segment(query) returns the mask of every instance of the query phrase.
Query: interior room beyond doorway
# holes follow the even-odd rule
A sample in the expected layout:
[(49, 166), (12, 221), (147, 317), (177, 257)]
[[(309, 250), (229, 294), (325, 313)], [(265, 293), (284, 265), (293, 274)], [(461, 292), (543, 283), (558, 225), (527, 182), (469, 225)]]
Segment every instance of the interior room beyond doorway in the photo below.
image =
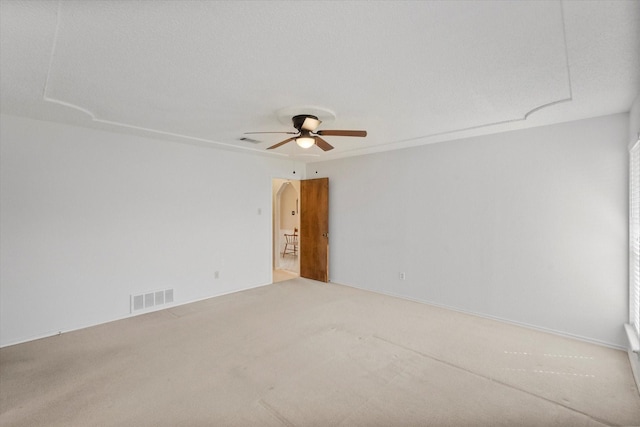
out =
[[(273, 283), (291, 279), (299, 276), (300, 271), (299, 254), (299, 247), (296, 246), (292, 248), (292, 240), (298, 241), (300, 230), (300, 222), (299, 218), (300, 208), (300, 181), (285, 179), (273, 179), (272, 185), (273, 193), (273, 258), (272, 262), (273, 270)], [(289, 235), (289, 242), (287, 242), (287, 235)], [(295, 239), (291, 239), (293, 235), (296, 235)]]

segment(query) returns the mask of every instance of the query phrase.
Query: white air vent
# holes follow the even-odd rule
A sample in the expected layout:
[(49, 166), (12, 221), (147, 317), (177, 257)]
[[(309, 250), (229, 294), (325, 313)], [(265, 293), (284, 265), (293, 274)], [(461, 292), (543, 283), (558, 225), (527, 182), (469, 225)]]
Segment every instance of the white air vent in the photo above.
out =
[(142, 310), (146, 310), (157, 306), (172, 303), (174, 296), (174, 289), (165, 289), (167, 290), (154, 291), (136, 295), (130, 295), (130, 307), (131, 313)]
[(252, 138), (244, 137), (242, 137), (238, 139), (241, 141), (248, 142), (250, 143), (257, 144), (258, 144), (262, 142), (263, 141), (256, 140)]
[(132, 296), (132, 311), (144, 309), (144, 300), (143, 295), (134, 295), (136, 296)]
[(164, 295), (164, 291), (159, 291), (155, 292), (155, 305), (157, 305), (164, 304), (165, 300)]

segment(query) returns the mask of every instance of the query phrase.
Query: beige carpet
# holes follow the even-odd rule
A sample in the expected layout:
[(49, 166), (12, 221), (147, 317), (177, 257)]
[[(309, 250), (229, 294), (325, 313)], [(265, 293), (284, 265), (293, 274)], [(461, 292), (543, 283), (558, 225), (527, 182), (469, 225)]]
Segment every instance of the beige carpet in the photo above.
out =
[(640, 399), (624, 352), (334, 284), (322, 284), (301, 278), (199, 302), (11, 347), (0, 349), (0, 425), (7, 426), (570, 426), (640, 425)]

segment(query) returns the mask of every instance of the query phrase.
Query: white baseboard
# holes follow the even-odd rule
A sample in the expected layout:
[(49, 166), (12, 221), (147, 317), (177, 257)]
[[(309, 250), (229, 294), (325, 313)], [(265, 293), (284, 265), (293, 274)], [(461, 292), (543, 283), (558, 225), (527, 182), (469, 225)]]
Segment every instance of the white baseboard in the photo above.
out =
[(640, 394), (640, 355), (628, 348), (628, 355), (635, 382), (638, 393)]
[(165, 310), (192, 303), (208, 299), (231, 294), (269, 285), (272, 283), (266, 283), (264, 284), (254, 285), (201, 298), (176, 303), (153, 307), (147, 310), (143, 310), (114, 318), (106, 321), (76, 326), (64, 329), (65, 330), (55, 330), (32, 336), (27, 337), (1, 344), (0, 348), (3, 348), (28, 342), (55, 336), (100, 325), (155, 312)]
[(472, 311), (427, 300), (409, 297), (388, 292), (377, 291), (353, 285), (333, 282), (332, 283), (380, 294), (416, 302), (446, 309), (461, 313), (498, 321), (523, 327), (530, 329), (587, 342), (614, 349), (626, 351), (626, 347), (616, 344), (562, 331), (546, 328), (517, 321), (510, 319), (500, 317)]

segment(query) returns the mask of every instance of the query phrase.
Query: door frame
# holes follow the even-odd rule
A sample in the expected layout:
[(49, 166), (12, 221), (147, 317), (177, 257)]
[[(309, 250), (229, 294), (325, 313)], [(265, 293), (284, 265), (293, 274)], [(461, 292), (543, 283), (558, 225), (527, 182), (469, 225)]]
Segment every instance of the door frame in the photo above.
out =
[[(302, 181), (310, 181), (324, 179), (329, 179), (328, 177), (304, 179), (306, 178), (294, 178), (272, 177), (270, 186), (272, 206), (271, 209), (271, 257), (270, 263), (271, 279), (270, 283), (273, 283), (273, 275), (274, 269), (278, 266), (276, 257), (280, 256), (279, 241), (280, 224), (279, 224), (281, 209), (278, 196), (283, 187), (282, 183), (276, 190), (274, 183), (277, 180), (298, 182), (298, 215), (299, 234), (301, 235), (306, 232), (302, 227), (302, 220), (301, 216), (303, 207)], [(328, 226), (326, 231), (327, 235), (326, 283), (329, 281), (329, 251)], [(300, 265), (300, 271), (298, 271), (298, 276), (301, 277), (302, 258), (305, 250), (304, 245), (300, 244), (299, 247), (298, 258)], [(327, 211), (327, 221), (329, 218), (329, 212)]]
[[(271, 283), (273, 283), (273, 271), (279, 267), (280, 245), (280, 236), (281, 232), (280, 223), (281, 206), (279, 197), (285, 186), (284, 182), (298, 182), (297, 186), (294, 184), (289, 184), (294, 186), (298, 195), (298, 204), (300, 204), (300, 179), (273, 177), (271, 180), (271, 197), (272, 201), (271, 218), (271, 229), (272, 233), (271, 240)], [(274, 181), (282, 181), (279, 187), (275, 188)], [(298, 227), (299, 229), (299, 205), (298, 208), (297, 217)]]

